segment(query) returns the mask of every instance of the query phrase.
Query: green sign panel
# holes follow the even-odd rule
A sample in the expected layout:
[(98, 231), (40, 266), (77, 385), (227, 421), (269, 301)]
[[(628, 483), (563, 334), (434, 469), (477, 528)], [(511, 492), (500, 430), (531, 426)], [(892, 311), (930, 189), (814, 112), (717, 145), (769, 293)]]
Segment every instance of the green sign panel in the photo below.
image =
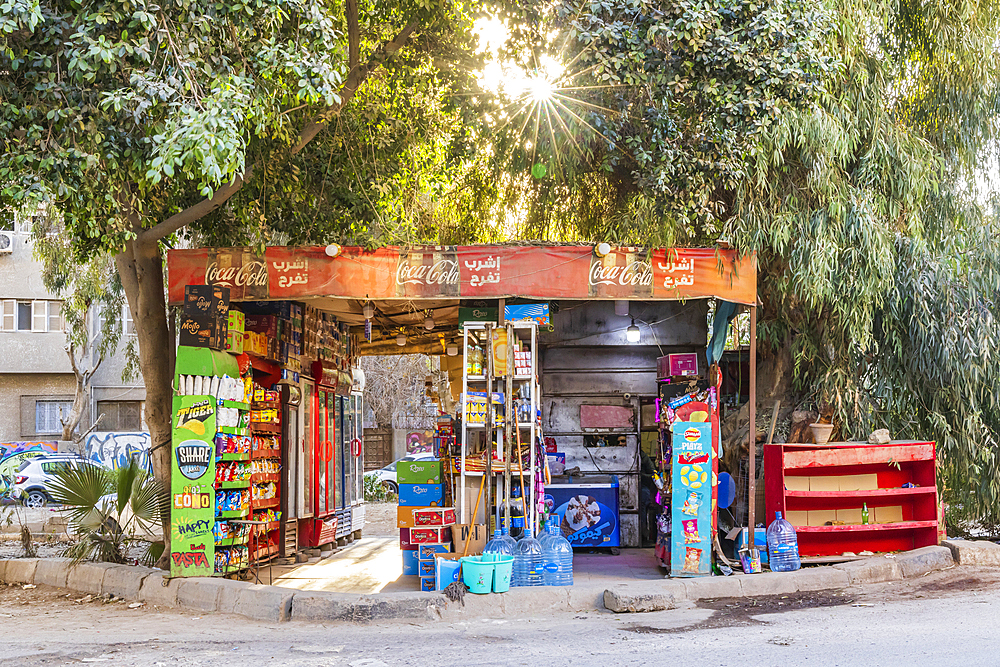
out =
[(214, 572), (214, 540), (213, 529), (215, 510), (215, 450), (216, 418), (214, 398), (210, 396), (176, 396), (173, 400), (171, 496), (171, 577), (211, 576)]
[(499, 310), (497, 307), (471, 308), (473, 307), (459, 307), (459, 324), (460, 328), (465, 322), (490, 322), (494, 324), (498, 322)]

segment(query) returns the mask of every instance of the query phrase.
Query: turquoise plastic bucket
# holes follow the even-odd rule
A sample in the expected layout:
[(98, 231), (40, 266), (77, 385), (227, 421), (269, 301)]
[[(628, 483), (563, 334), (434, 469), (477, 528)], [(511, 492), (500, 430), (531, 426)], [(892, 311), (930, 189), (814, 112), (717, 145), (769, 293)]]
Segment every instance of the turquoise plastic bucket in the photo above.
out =
[(490, 592), (493, 584), (494, 566), (494, 562), (482, 562), (478, 556), (461, 558), (463, 581), (472, 593), (481, 594), (486, 594)]
[(494, 565), (494, 570), (493, 591), (496, 593), (501, 593), (509, 590), (514, 558), (513, 556), (500, 555)]

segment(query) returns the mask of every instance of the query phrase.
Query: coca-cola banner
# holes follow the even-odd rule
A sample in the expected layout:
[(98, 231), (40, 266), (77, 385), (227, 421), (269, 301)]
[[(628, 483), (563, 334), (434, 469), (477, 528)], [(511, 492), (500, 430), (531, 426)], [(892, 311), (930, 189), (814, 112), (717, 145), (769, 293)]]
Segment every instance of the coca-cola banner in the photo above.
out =
[(387, 247), (374, 250), (345, 246), (337, 257), (328, 257), (324, 247), (268, 247), (262, 257), (245, 248), (174, 250), (168, 252), (169, 296), (172, 305), (182, 302), (185, 284), (216, 284), (231, 288), (231, 300), (296, 299), (318, 296), (381, 300), (386, 299), (496, 298), (519, 297), (542, 299), (681, 299), (715, 297), (739, 303), (754, 303), (756, 295), (756, 271), (751, 257), (737, 258), (735, 250), (709, 249), (663, 249), (617, 248), (600, 258), (591, 246), (429, 246), (409, 248)]

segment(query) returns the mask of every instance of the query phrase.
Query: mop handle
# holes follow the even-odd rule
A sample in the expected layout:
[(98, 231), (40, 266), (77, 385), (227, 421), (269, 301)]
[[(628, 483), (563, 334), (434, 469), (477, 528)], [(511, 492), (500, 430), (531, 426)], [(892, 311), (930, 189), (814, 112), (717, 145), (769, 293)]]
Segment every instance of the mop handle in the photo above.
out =
[(462, 557), (466, 557), (468, 552), (471, 540), (471, 530), (475, 525), (475, 519), (478, 512), (478, 508), (481, 500), (486, 477), (486, 473), (484, 472), (479, 491), (472, 518), (472, 522), (470, 525), (470, 535), (466, 542)]

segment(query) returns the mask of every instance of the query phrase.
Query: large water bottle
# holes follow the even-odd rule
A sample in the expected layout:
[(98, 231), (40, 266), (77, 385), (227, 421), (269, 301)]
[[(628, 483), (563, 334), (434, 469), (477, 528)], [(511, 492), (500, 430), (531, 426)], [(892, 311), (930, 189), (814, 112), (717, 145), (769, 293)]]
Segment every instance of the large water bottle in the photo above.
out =
[(512, 555), (516, 555), (517, 549), (517, 542), (514, 538), (510, 537), (509, 532), (508, 526), (505, 521), (502, 525), (501, 534), (501, 538), (508, 546)]
[(530, 531), (526, 531), (523, 538), (517, 542), (517, 547), (514, 558), (512, 586), (539, 586), (544, 585), (543, 576), (543, 554), (540, 542), (531, 535)]
[(510, 546), (502, 537), (500, 529), (496, 529), (492, 539), (488, 541), (483, 551), (484, 554), (493, 553), (504, 555), (513, 556), (514, 554)]
[(544, 566), (543, 580), (545, 585), (560, 586), (569, 586), (573, 584), (573, 553), (571, 545), (561, 533), (556, 523), (552, 522), (549, 528), (550, 536), (542, 546)]
[(782, 512), (775, 512), (776, 519), (768, 526), (766, 533), (769, 567), (774, 572), (788, 572), (798, 570), (801, 566), (796, 533), (793, 526), (786, 520), (782, 519)]

